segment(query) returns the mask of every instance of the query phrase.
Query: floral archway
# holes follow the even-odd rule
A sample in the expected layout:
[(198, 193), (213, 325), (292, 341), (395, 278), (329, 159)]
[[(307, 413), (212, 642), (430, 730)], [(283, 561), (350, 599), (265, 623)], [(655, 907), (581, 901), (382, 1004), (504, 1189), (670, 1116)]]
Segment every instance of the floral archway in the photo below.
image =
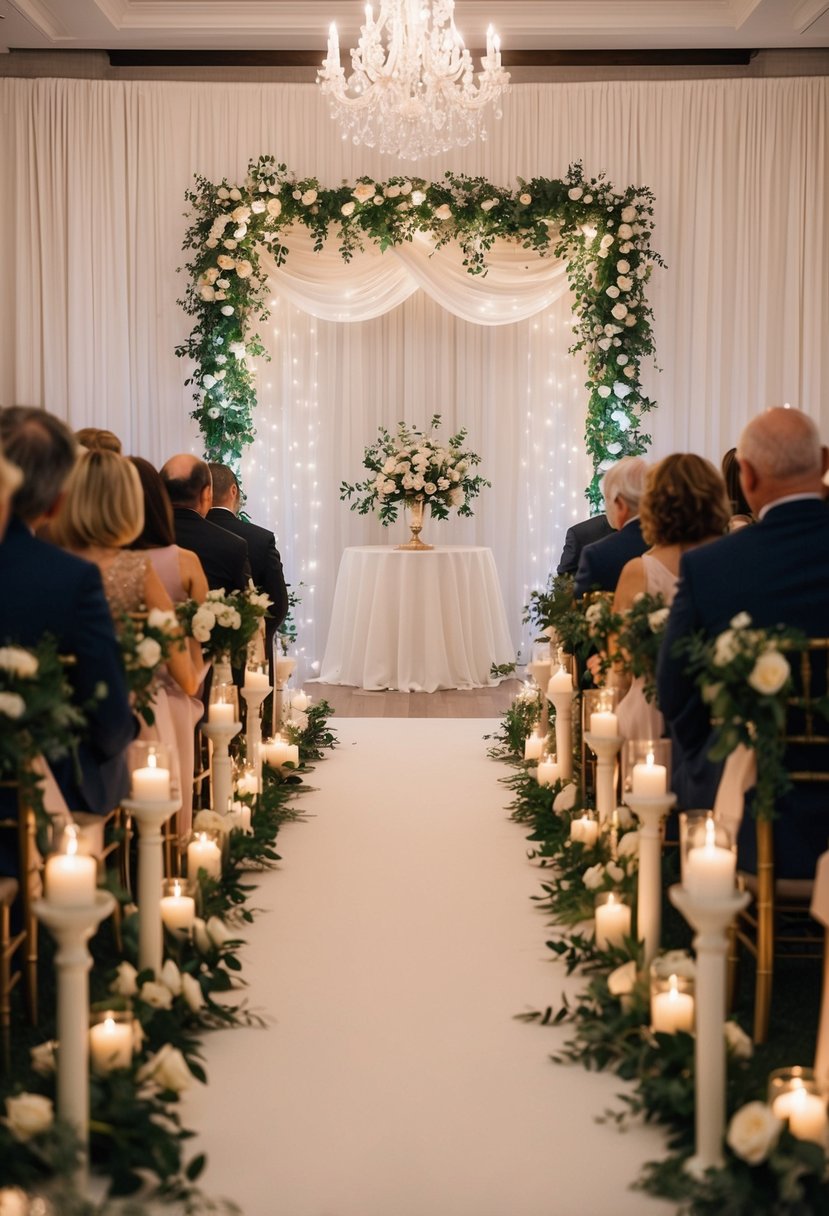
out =
[(194, 216), (186, 234), (189, 280), (182, 305), (196, 321), (189, 337), (175, 353), (193, 360), (194, 411), (209, 459), (238, 464), (244, 448), (254, 440), (255, 377), (253, 359), (265, 353), (256, 326), (268, 319), (269, 267), (284, 267), (291, 255), (291, 233), (305, 229), (319, 255), (336, 237), (340, 259), (349, 265), (366, 248), (403, 250), (428, 241), (427, 258), (454, 249), (466, 273), (479, 281), (496, 262), (496, 247), (505, 243), (525, 252), (524, 259), (561, 259), (574, 299), (573, 353), (584, 352), (589, 393), (585, 440), (595, 471), (587, 494), (594, 506), (600, 502), (599, 478), (606, 465), (622, 456), (643, 453), (651, 439), (642, 429), (643, 415), (655, 405), (642, 391), (640, 363), (653, 352), (652, 315), (644, 291), (658, 255), (651, 247), (654, 195), (644, 186), (617, 191), (602, 177), (586, 179), (581, 164), (572, 164), (563, 180), (536, 178), (510, 191), (482, 179), (447, 174), (438, 182), (395, 176), (383, 184), (366, 177), (334, 189), (324, 189), (316, 179), (298, 179), (270, 156), (251, 161), (243, 185), (215, 184), (200, 176), (187, 196)]

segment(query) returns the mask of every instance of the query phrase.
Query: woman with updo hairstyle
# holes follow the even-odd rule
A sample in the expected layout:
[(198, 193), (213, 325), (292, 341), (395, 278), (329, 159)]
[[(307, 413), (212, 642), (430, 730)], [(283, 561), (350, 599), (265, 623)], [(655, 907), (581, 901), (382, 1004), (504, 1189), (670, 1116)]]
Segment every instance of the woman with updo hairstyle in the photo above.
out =
[[(126, 458), (108, 450), (87, 450), (80, 455), (67, 483), (65, 496), (54, 523), (53, 538), (60, 546), (98, 565), (109, 607), (117, 630), (123, 615), (153, 609), (172, 610), (173, 604), (146, 555), (125, 549), (141, 532), (144, 526), (144, 498), (138, 472)], [(199, 677), (183, 639), (173, 645), (167, 666), (171, 675), (187, 694), (195, 693)]]
[[(672, 605), (678, 580), (680, 559), (687, 550), (721, 537), (728, 529), (731, 511), (724, 480), (713, 464), (696, 454), (678, 453), (665, 458), (648, 471), (640, 507), (640, 517), (643, 537), (650, 547), (643, 555), (628, 562), (623, 569), (616, 590), (613, 605), (614, 612), (626, 612), (640, 594), (662, 595), (666, 606)], [(626, 738), (659, 738), (665, 729), (662, 717), (657, 708), (645, 698), (643, 677), (637, 677), (617, 708), (620, 734)]]

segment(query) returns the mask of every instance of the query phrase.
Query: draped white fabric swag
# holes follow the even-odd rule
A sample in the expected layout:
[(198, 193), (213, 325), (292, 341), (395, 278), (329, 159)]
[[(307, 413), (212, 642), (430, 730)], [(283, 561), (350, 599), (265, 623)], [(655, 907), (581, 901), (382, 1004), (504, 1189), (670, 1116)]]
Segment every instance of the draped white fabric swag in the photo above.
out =
[[(381, 181), (401, 171), (397, 162), (342, 142), (314, 85), (6, 79), (0, 79), (0, 222), (10, 239), (0, 280), (0, 403), (40, 403), (78, 425), (107, 425), (122, 436), (126, 449), (160, 462), (175, 450), (198, 449), (185, 364), (172, 353), (191, 327), (180, 307), (184, 194), (196, 171), (215, 181), (242, 177), (249, 159), (271, 152), (298, 173), (331, 185), (367, 174)], [(647, 373), (647, 389), (660, 406), (647, 420), (655, 455), (693, 449), (717, 461), (749, 417), (766, 404), (788, 400), (814, 413), (829, 437), (829, 79), (797, 79), (616, 82), (515, 86), (489, 141), (405, 169), (433, 181), (447, 169), (510, 185), (519, 177), (560, 177), (573, 159), (621, 186), (644, 182), (657, 194), (655, 245), (667, 262), (650, 283), (660, 373)], [(466, 424), (494, 487), (479, 498), (474, 520), (426, 525), (438, 542), (487, 544), (494, 550), (516, 645), (521, 637), (520, 606), (558, 558), (566, 526), (587, 513), (582, 495), (590, 470), (584, 449), (585, 377), (580, 360), (570, 357), (570, 298), (566, 292), (534, 316), (527, 296), (546, 292), (526, 254), (516, 324), (472, 324), (444, 307), (457, 293), (446, 260), (405, 248), (381, 263), (398, 281), (378, 290), (361, 281), (363, 259), (333, 268), (367, 319), (347, 326), (329, 318), (344, 308), (308, 282), (297, 255), (273, 278), (274, 302), (263, 336), (272, 356), (259, 375), (258, 438), (243, 464), (252, 517), (275, 528), (290, 582), (304, 582), (299, 640), (310, 660), (323, 652), (338, 561), (344, 545), (398, 540), (338, 501), (339, 481), (359, 476), (361, 453), (380, 423), (423, 422), (440, 410), (449, 428)], [(417, 276), (443, 276), (440, 304), (420, 289), (377, 316)], [(461, 282), (476, 323), (497, 275)], [(556, 270), (551, 260), (536, 267), (541, 275)]]

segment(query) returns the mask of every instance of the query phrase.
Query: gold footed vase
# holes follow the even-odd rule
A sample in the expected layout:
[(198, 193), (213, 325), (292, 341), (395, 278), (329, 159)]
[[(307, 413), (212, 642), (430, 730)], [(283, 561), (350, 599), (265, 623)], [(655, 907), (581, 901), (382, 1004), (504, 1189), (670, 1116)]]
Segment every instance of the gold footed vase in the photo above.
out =
[(395, 546), (398, 551), (430, 551), (434, 547), (420, 540), (420, 534), (422, 530), (425, 501), (423, 495), (419, 495), (414, 498), (405, 500), (405, 506), (408, 512), (408, 521), (411, 534), (410, 540), (406, 543)]

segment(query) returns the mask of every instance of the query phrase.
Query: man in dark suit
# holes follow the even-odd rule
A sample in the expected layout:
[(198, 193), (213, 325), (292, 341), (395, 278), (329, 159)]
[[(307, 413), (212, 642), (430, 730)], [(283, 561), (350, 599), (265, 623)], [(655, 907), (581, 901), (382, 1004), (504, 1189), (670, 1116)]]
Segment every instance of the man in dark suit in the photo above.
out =
[(194, 551), (201, 561), (210, 589), (244, 590), (252, 576), (246, 541), (211, 522), (206, 518), (213, 504), (212, 479), (208, 465), (193, 455), (181, 454), (170, 458), (160, 471), (173, 506), (176, 543), (181, 547)]
[(575, 595), (581, 596), (592, 590), (614, 591), (624, 565), (630, 560), (641, 555), (648, 547), (642, 536), (639, 518), (639, 503), (643, 493), (648, 466), (641, 457), (626, 457), (614, 464), (604, 477), (602, 487), (608, 521), (614, 530), (613, 534), (586, 546), (581, 553), (574, 584)]
[(279, 553), (276, 547), (274, 533), (238, 516), (241, 505), (241, 494), (237, 478), (230, 467), (212, 462), (209, 466), (213, 484), (213, 506), (207, 517), (209, 521), (246, 540), (254, 585), (269, 596), (272, 603), (266, 623), (266, 646), (268, 656), (272, 655), (273, 638), (276, 630), (288, 614), (288, 594)]
[[(32, 648), (48, 634), (56, 640), (60, 652), (77, 660), (67, 669), (75, 704), (87, 713), (88, 730), (79, 750), (78, 770), (70, 758), (53, 763), (52, 770), (70, 811), (80, 810), (102, 815), (110, 812), (129, 791), (125, 750), (136, 734), (137, 723), (131, 711), (120, 654), (98, 567), (36, 538), (33, 531), (55, 514), (60, 505), (64, 483), (75, 462), (76, 441), (62, 422), (40, 409), (14, 407), (0, 411), (0, 440), (9, 459), (23, 471), (23, 481), (12, 501), (12, 517), (0, 550), (0, 644), (13, 643)], [(5, 874), (16, 871), (16, 861), (3, 848), (0, 867)], [(95, 699), (102, 687), (106, 691), (102, 699)]]
[[(796, 409), (774, 408), (754, 419), (745, 429), (737, 447), (742, 489), (758, 523), (688, 552), (681, 558), (679, 583), (660, 654), (657, 673), (658, 699), (674, 742), (674, 787), (682, 807), (712, 807), (721, 768), (707, 760), (712, 728), (708, 708), (684, 670), (686, 661), (672, 653), (676, 641), (700, 630), (711, 639), (728, 629), (733, 618), (744, 611), (758, 628), (784, 624), (815, 638), (829, 635), (829, 511), (822, 500), (822, 475), (827, 466), (827, 453), (812, 420)], [(824, 793), (814, 800), (807, 786), (781, 800), (775, 835), (776, 860), (787, 877), (812, 877), (816, 855), (826, 848), (827, 824)], [(785, 821), (786, 833), (778, 839), (777, 827)]]
[(572, 526), (567, 530), (563, 549), (557, 568), (557, 575), (576, 574), (582, 549), (612, 534), (613, 530), (605, 514), (599, 514)]

